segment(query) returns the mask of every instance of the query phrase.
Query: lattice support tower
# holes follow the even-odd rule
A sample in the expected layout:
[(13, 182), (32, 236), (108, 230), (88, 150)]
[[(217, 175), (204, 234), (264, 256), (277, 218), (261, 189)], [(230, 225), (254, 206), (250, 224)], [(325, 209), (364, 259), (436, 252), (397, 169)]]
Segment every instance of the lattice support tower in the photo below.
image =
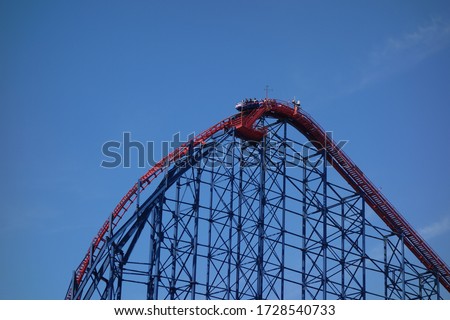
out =
[(94, 239), (84, 259), (75, 272), (66, 295), (68, 299), (359, 299), (441, 299), (441, 286), (448, 291), (450, 280), (447, 266), (431, 249), (331, 138), (308, 114), (285, 102), (265, 98), (258, 102), (258, 108), (242, 112), (217, 124), (166, 156), (136, 183), (111, 214)]

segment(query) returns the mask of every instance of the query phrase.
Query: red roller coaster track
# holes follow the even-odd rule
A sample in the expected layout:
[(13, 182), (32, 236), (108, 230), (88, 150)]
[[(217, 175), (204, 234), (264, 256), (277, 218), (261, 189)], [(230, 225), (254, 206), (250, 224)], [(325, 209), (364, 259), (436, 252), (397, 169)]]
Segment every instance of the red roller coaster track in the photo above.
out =
[(403, 236), (405, 244), (427, 269), (437, 274), (441, 284), (450, 292), (450, 269), (410, 225), (398, 211), (353, 162), (335, 143), (318, 124), (305, 111), (291, 108), (288, 103), (272, 99), (265, 99), (259, 108), (227, 118), (204, 131), (187, 144), (182, 145), (162, 159), (139, 179), (140, 183), (136, 183), (121, 200), (98, 232), (84, 258), (76, 270), (75, 279), (77, 284), (81, 283), (91, 260), (94, 260), (105, 244), (107, 233), (115, 227), (137, 198), (139, 193), (143, 190), (156, 178), (163, 172), (167, 165), (186, 155), (190, 145), (196, 146), (202, 144), (210, 137), (221, 130), (228, 129), (235, 129), (237, 135), (249, 140), (260, 140), (264, 134), (264, 130), (254, 128), (254, 124), (260, 117), (265, 116), (287, 120), (320, 150), (326, 149), (327, 159), (337, 171), (352, 187), (355, 191), (359, 192), (374, 211), (393, 232)]

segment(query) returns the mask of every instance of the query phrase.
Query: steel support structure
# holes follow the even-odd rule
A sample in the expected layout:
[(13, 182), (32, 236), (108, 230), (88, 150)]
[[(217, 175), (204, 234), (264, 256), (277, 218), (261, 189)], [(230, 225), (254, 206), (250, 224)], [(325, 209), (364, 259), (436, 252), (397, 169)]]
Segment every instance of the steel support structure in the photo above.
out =
[(441, 299), (438, 274), (424, 267), (405, 246), (405, 234), (391, 230), (368, 208), (363, 194), (353, 188), (331, 165), (327, 148), (319, 148), (295, 128), (288, 120), (260, 115), (254, 126), (265, 130), (265, 136), (259, 141), (243, 140), (233, 128), (220, 130), (198, 145), (191, 144), (183, 155), (165, 167), (155, 189), (139, 195), (136, 208), (126, 219), (116, 226), (111, 218), (108, 236), (103, 244), (90, 253), (91, 258), (82, 281), (77, 283), (75, 273), (67, 294), (73, 299), (361, 299)]

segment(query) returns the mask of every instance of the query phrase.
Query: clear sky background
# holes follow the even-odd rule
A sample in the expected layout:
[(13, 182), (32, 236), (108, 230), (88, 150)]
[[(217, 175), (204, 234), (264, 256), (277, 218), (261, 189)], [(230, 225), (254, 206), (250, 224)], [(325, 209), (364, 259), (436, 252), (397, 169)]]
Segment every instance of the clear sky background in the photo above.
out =
[(295, 96), (301, 99), (303, 107), (326, 129), (334, 132), (334, 138), (350, 140), (345, 150), (449, 265), (450, 261), (450, 172), (449, 165), (450, 107), (450, 1), (202, 1), (96, 1), (0, 0), (0, 132), (1, 136), (0, 179), (0, 299), (64, 299), (72, 272), (83, 258), (91, 240), (116, 204), (146, 169), (137, 168), (137, 162), (130, 168), (103, 169), (101, 145), (110, 140), (121, 140), (123, 132), (131, 132), (133, 140), (162, 142), (178, 132), (184, 137), (194, 131), (198, 133), (233, 113), (235, 103), (245, 97), (263, 97), (266, 83), (272, 88), (271, 97), (289, 100)]

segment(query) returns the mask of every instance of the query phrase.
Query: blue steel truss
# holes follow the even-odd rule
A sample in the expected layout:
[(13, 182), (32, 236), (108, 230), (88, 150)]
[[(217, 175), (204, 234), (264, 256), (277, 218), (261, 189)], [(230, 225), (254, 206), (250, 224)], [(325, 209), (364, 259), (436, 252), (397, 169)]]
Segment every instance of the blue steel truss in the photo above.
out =
[(389, 230), (365, 204), (364, 199), (349, 186), (326, 161), (325, 149), (319, 151), (286, 121), (269, 118), (261, 118), (258, 125), (267, 128), (267, 133), (261, 142), (238, 139), (232, 129), (217, 133), (200, 146), (192, 147), (187, 155), (167, 167), (156, 188), (139, 197), (135, 211), (114, 230), (110, 229), (106, 244), (88, 267), (84, 280), (79, 284), (73, 278), (70, 289), (72, 299), (379, 299), (440, 299), (439, 282), (435, 274), (425, 269), (405, 247), (402, 236)]

